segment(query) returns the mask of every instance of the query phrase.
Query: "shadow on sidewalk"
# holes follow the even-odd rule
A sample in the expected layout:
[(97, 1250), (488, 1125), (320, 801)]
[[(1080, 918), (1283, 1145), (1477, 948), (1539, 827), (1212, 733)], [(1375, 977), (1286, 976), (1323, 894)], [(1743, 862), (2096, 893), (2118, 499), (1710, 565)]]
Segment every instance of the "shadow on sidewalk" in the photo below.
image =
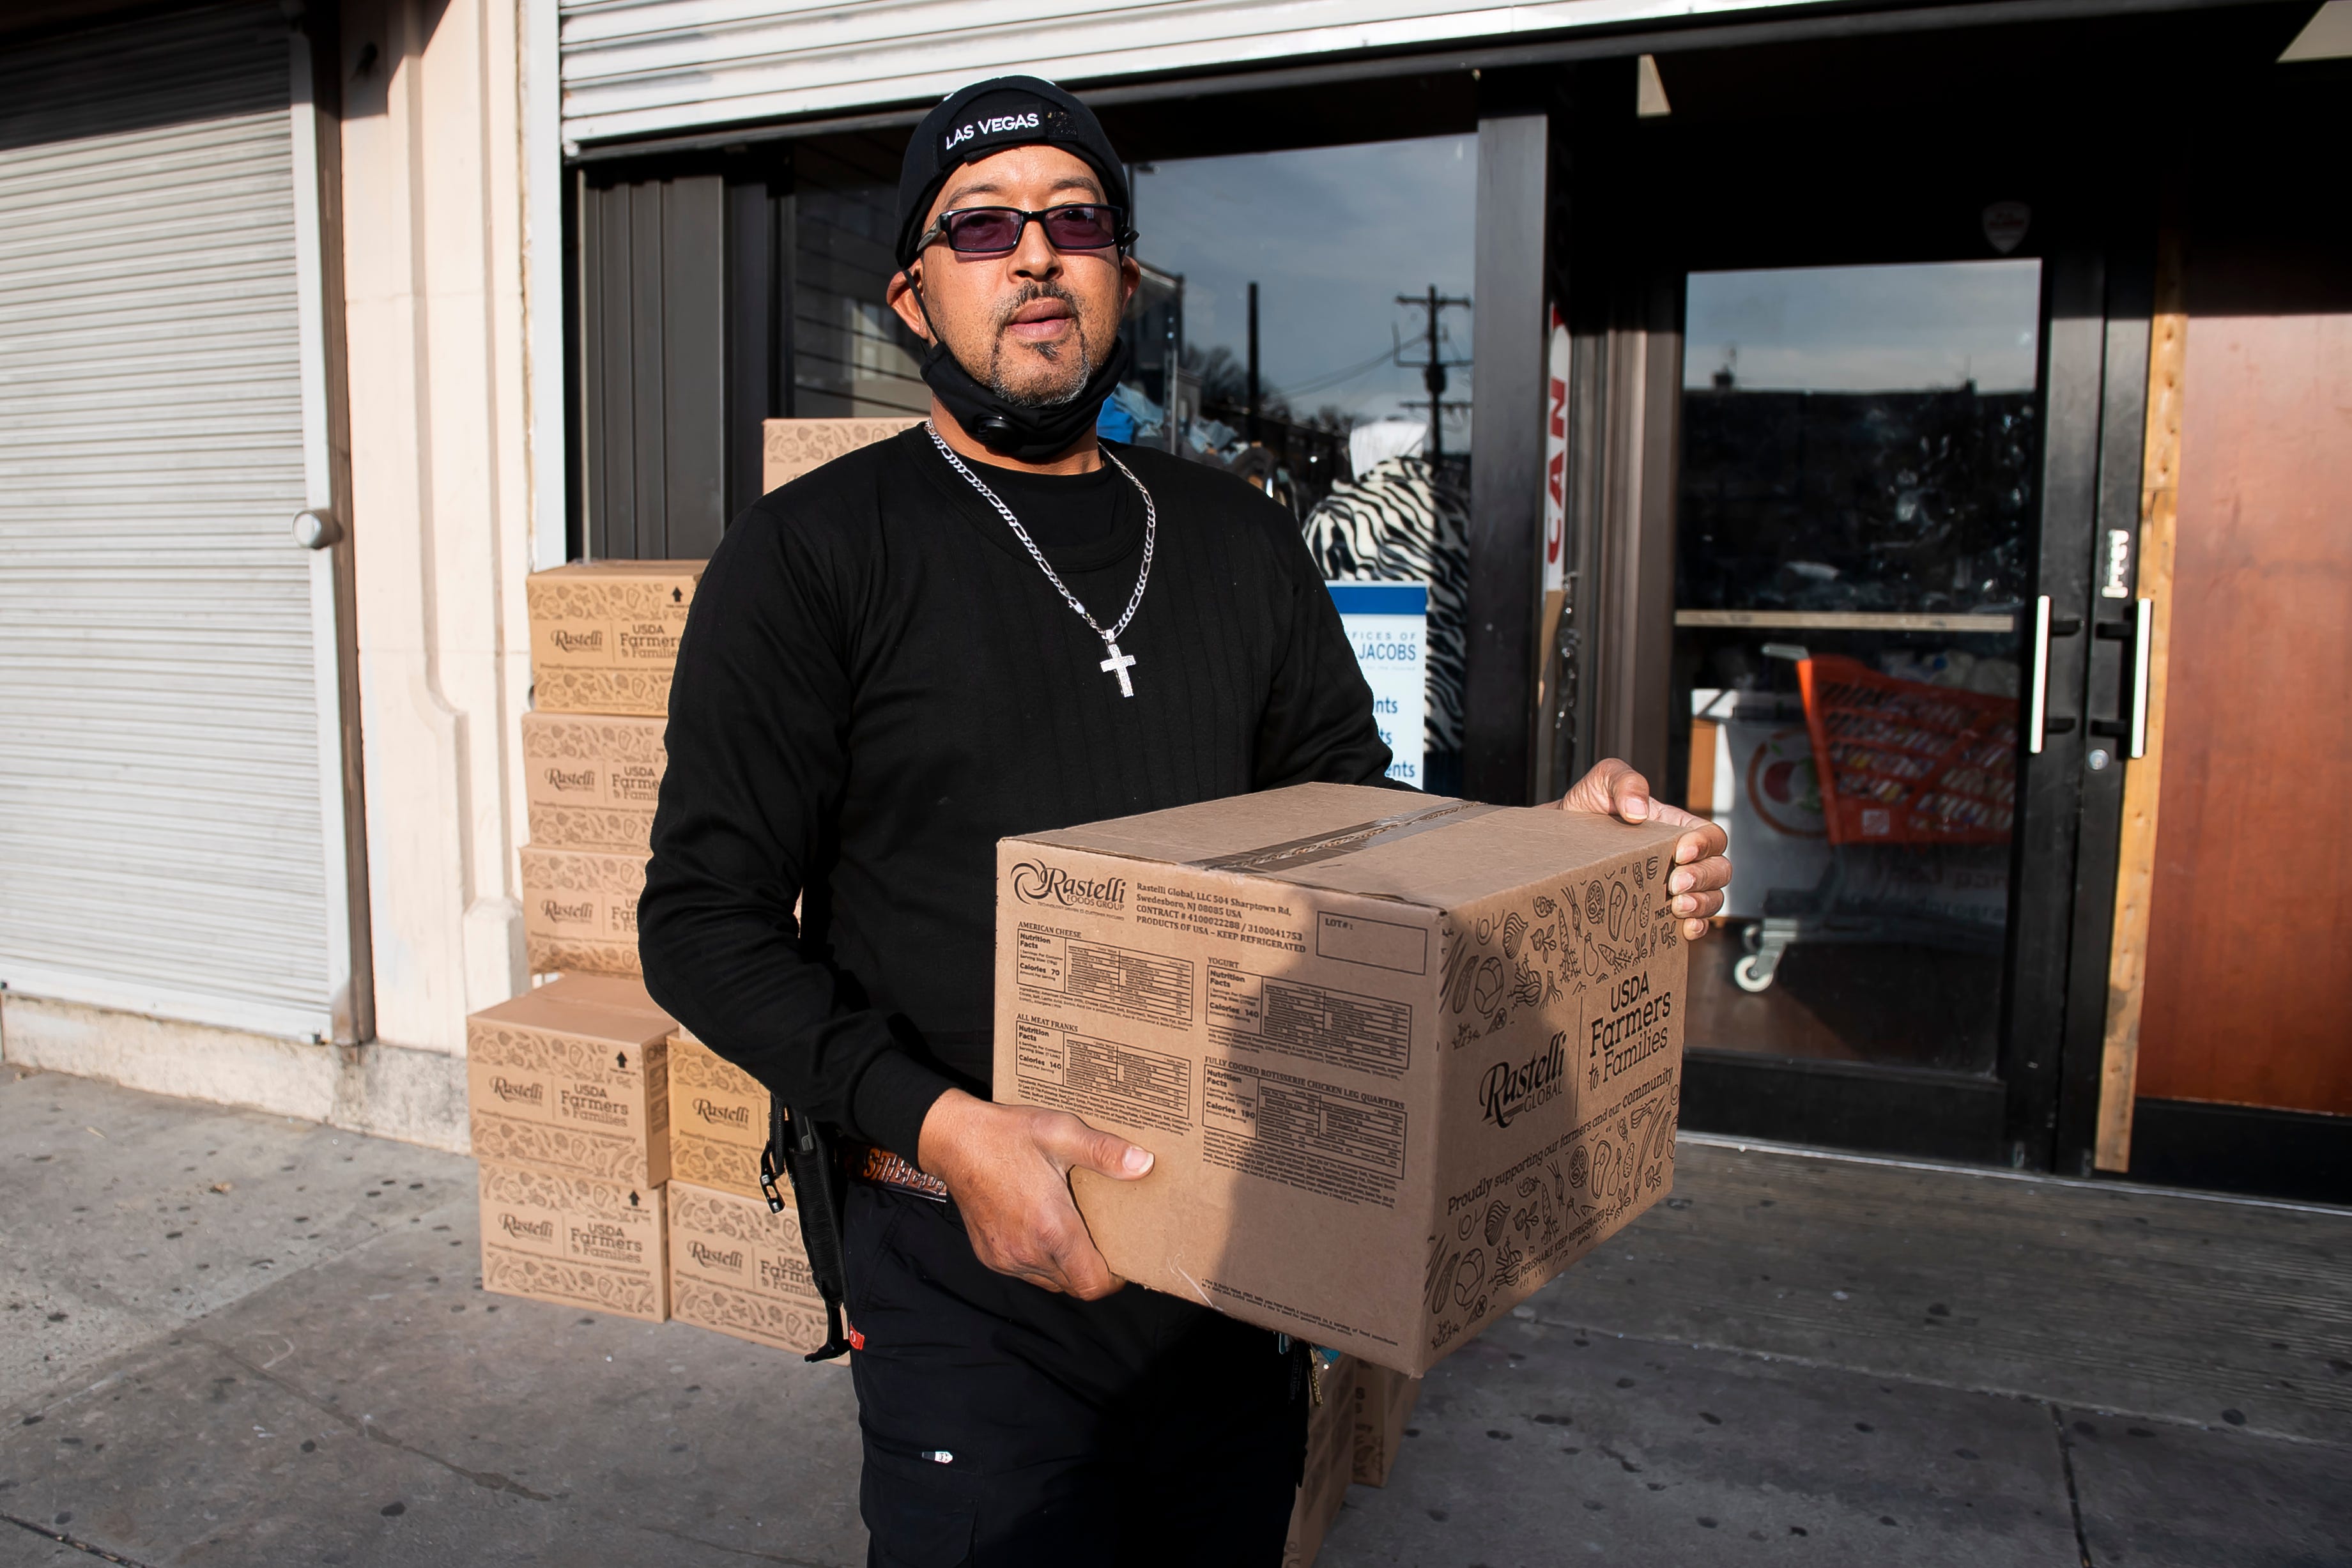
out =
[[(1432, 1374), (1391, 1486), (1355, 1489), (1323, 1552), (1327, 1565), (1790, 1563), (2308, 1565), (2352, 1562), (2352, 1214), (1684, 1141), (1675, 1196)], [(147, 1096), (79, 1079), (0, 1076), (0, 1563), (858, 1563), (855, 1405), (845, 1373), (679, 1324), (646, 1325), (480, 1291), (471, 1162), (301, 1122)]]

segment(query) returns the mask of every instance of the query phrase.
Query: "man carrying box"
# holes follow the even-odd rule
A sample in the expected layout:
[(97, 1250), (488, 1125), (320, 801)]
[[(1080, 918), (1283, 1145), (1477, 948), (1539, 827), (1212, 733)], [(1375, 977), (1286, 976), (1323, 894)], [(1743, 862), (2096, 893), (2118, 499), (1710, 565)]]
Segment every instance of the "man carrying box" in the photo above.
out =
[[(1123, 164), (1088, 110), (1047, 82), (1007, 77), (950, 95), (917, 129), (903, 167), (893, 309), (926, 343), (930, 422), (797, 479), (737, 519), (703, 576), (679, 652), (639, 939), (648, 988), (694, 1034), (852, 1148), (845, 1226), (848, 1309), (866, 1455), (862, 1502), (876, 1565), (1277, 1563), (1305, 1440), (1306, 1368), (1273, 1334), (1164, 1295), (1118, 1289), (1071, 1201), (1069, 1170), (1141, 1178), (1152, 1156), (1067, 1114), (990, 1102), (994, 847), (1001, 837), (1308, 782), (1379, 784), (1389, 763), (1349, 642), (1292, 518), (1247, 485), (1160, 452), (1097, 442), (1096, 414), (1128, 366), (1118, 321), (1137, 281)], [(1641, 776), (1614, 761), (1594, 768), (1560, 806), (1685, 826), (1669, 889), (1688, 936), (1702, 935), (1730, 874), (1720, 830), (1650, 800)]]

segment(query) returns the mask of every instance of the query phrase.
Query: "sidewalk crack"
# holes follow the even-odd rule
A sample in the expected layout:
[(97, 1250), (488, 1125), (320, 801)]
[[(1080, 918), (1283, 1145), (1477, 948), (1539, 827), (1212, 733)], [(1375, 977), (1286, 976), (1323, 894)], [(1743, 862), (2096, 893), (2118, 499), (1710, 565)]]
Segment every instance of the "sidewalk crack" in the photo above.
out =
[(196, 1335), (190, 1338), (346, 1427), (357, 1436), (422, 1458), (485, 1489), (516, 1495), (535, 1501), (547, 1502), (554, 1500), (499, 1473), (468, 1469), (429, 1451), (392, 1436), (364, 1416), (356, 1416), (320, 1400), (299, 1386), (207, 1337)]
[(0, 1520), (17, 1526), (29, 1532), (104, 1561), (121, 1565), (124, 1568), (147, 1568), (136, 1560), (117, 1554), (69, 1535), (12, 1514), (0, 1512)]
[(2054, 1402), (2047, 1405), (2052, 1417), (2063, 1468), (2074, 1535), (2078, 1550), (2079, 1568), (2095, 1568), (2084, 1524), (2074, 1468), (2072, 1462), (2072, 1446), (2060, 1408)]

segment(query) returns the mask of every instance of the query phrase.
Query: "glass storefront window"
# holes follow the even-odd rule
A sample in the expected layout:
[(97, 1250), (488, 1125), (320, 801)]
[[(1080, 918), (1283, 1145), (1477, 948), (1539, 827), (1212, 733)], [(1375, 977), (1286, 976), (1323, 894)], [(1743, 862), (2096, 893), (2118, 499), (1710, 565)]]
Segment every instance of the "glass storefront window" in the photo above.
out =
[(1473, 134), (1139, 163), (1132, 179), (1145, 287), (1129, 319), (1139, 373), (1122, 408), (1136, 438), (1231, 468), (1291, 509), (1330, 581), (1425, 585), (1426, 626), (1421, 691), (1389, 692), (1402, 621), (1389, 595), (1339, 594), (1379, 703), (1406, 726), (1420, 708), (1420, 735), (1390, 733), (1399, 778), (1443, 793), (1459, 793), (1467, 542), (1477, 140)]
[(2040, 264), (2034, 260), (1692, 273), (1687, 281), (1675, 614), (1676, 780), (1689, 804), (1727, 826), (1738, 876), (1727, 913), (1735, 940), (1698, 949), (1689, 1044), (1720, 1049), (1990, 1073), (1997, 1055), (2018, 742), (2018, 698), (2038, 450)]
[(894, 257), (899, 151), (885, 141), (854, 136), (805, 146), (796, 154), (792, 300), (792, 413), (802, 417), (867, 417), (928, 414), (931, 398), (919, 375), (920, 345), (885, 302), (887, 286), (898, 267)]

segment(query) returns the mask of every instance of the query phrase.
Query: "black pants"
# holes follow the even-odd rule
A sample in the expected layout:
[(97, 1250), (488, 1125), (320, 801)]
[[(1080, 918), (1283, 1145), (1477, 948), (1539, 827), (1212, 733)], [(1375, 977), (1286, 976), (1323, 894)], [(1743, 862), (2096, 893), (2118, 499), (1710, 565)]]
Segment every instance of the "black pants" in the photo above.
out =
[(1281, 1352), (1275, 1335), (1136, 1285), (1088, 1304), (992, 1272), (978, 1261), (954, 1209), (921, 1197), (854, 1183), (847, 1202), (848, 1318), (864, 1342), (851, 1356), (865, 1447), (860, 1508), (871, 1536), (868, 1568), (1130, 1567), (1206, 1564), (1276, 1568), (1303, 1461), (1307, 1395), (1301, 1355)]

